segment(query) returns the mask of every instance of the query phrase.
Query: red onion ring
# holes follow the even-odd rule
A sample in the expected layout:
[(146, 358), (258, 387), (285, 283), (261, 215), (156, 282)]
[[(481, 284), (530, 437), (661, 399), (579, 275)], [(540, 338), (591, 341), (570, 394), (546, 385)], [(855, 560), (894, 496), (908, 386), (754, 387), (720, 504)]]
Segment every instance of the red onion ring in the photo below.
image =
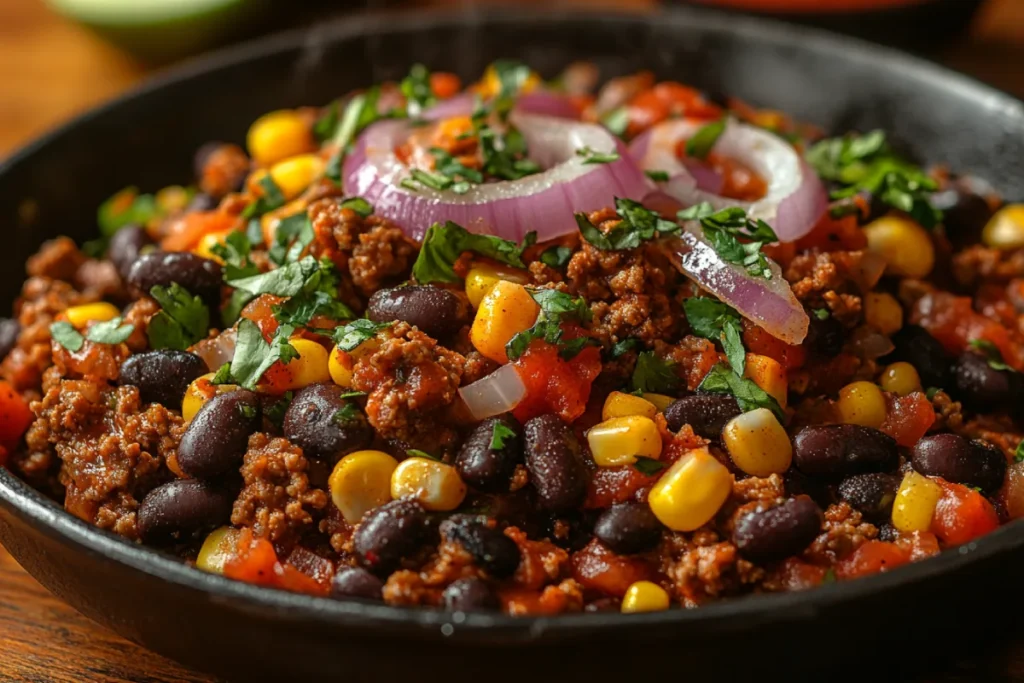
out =
[[(574, 212), (595, 210), (613, 205), (615, 197), (643, 197), (651, 190), (651, 183), (631, 158), (624, 144), (599, 125), (513, 111), (509, 119), (522, 133), (534, 160), (547, 170), (518, 180), (489, 183), (474, 186), (464, 194), (425, 188), (415, 191), (400, 186), (401, 181), (409, 176), (409, 169), (397, 159), (393, 149), (410, 135), (409, 123), (402, 121), (386, 121), (375, 124), (361, 135), (352, 154), (345, 159), (343, 175), (345, 192), (351, 196), (361, 196), (374, 205), (376, 213), (395, 221), (412, 239), (421, 240), (427, 228), (434, 223), (451, 220), (471, 231), (496, 235), (519, 242), (529, 231), (536, 231), (538, 240), (546, 240), (577, 231)], [(617, 152), (620, 158), (610, 163), (586, 164), (576, 151), (585, 147), (603, 153)]]
[(510, 411), (518, 405), (526, 394), (526, 388), (514, 365), (508, 364), (499, 368), (494, 372), (458, 390), (460, 395), (475, 420), (481, 420)]
[(443, 100), (424, 110), (421, 114), (420, 118), (432, 121), (439, 120), (461, 116), (468, 116), (473, 112), (475, 99), (470, 93), (461, 93), (448, 99)]
[[(576, 120), (580, 119), (580, 113), (570, 100), (563, 95), (543, 90), (536, 90), (518, 97), (515, 104), (514, 109), (521, 112)], [(422, 112), (420, 118), (433, 121), (460, 116), (469, 116), (473, 112), (475, 105), (475, 97), (469, 93), (462, 93), (450, 98), (439, 102)]]
[(768, 187), (766, 196), (750, 203), (724, 197), (701, 187), (701, 182), (676, 153), (678, 143), (689, 138), (707, 122), (687, 119), (674, 119), (655, 126), (648, 135), (640, 136), (631, 146), (631, 151), (643, 169), (665, 171), (670, 175), (669, 181), (660, 185), (662, 190), (687, 205), (708, 202), (717, 209), (736, 207), (744, 208), (750, 217), (767, 221), (782, 241), (795, 241), (811, 231), (828, 207), (828, 196), (819, 178), (793, 147), (777, 136), (765, 130), (731, 120), (715, 145), (715, 152), (744, 163), (766, 180)]

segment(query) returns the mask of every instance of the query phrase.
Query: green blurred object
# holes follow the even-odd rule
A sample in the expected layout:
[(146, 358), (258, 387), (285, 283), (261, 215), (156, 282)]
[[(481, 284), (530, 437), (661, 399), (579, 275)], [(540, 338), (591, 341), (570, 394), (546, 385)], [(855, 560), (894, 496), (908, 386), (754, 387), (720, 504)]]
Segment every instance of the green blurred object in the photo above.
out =
[(46, 0), (51, 7), (62, 14), (91, 28), (105, 38), (140, 58), (152, 63), (164, 63), (195, 53), (232, 38), (239, 37), (266, 17), (269, 0)]

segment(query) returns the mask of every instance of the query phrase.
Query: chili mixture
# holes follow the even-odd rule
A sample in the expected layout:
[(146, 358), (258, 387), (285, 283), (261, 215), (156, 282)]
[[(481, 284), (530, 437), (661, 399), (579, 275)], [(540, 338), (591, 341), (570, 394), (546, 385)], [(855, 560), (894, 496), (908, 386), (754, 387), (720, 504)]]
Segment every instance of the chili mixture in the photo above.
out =
[(917, 166), (895, 153), (881, 130), (831, 137), (782, 115), (640, 73), (604, 82), (591, 64), (574, 64), (552, 82), (515, 61), (499, 61), (473, 84), (417, 64), (405, 79), (349, 94), (326, 107), (275, 111), (252, 123), (245, 146), (212, 142), (197, 151), (194, 186), (120, 191), (98, 209), (99, 237), (80, 246), (66, 237), (47, 242), (31, 260), (14, 318), (0, 323), (0, 463), (89, 523), (233, 579), (338, 599), (518, 615), (687, 608), (742, 594), (799, 590), (895, 569), (974, 540), (1023, 514), (1024, 205), (1004, 205), (981, 180)]

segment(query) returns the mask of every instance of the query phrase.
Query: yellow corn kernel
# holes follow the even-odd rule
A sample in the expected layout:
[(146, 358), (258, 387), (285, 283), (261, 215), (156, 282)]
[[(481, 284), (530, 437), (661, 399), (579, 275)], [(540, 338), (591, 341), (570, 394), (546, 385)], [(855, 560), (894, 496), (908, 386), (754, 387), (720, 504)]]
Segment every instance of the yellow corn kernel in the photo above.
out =
[(994, 214), (983, 229), (981, 236), (983, 243), (987, 246), (1003, 250), (1012, 250), (1024, 247), (1024, 204), (1011, 204), (1004, 207)]
[(351, 453), (343, 457), (335, 466), (329, 478), (328, 485), (332, 500), (346, 521), (353, 524), (361, 520), (365, 513), (391, 500), (391, 478), (399, 463), (392, 456), (381, 451), (371, 450), (364, 450)]
[(467, 488), (455, 468), (439, 461), (421, 457), (411, 457), (400, 463), (391, 476), (390, 487), (391, 497), (395, 499), (410, 497), (417, 499), (425, 509), (435, 511), (449, 511), (458, 507), (466, 496)]
[(298, 196), (323, 174), (325, 167), (325, 161), (315, 154), (300, 154), (276, 163), (270, 168), (270, 176), (281, 191), (286, 200), (290, 200)]
[(181, 413), (185, 423), (190, 422), (202, 406), (217, 394), (237, 390), (239, 386), (232, 384), (212, 385), (210, 380), (214, 377), (214, 373), (207, 373), (194, 380), (188, 387), (183, 398)]
[(792, 445), (788, 435), (773, 413), (764, 407), (734, 417), (723, 430), (723, 441), (734, 464), (744, 473), (757, 477), (766, 477), (772, 474), (782, 474), (789, 468), (792, 460)]
[(291, 338), (288, 343), (298, 352), (298, 357), (291, 360), (285, 365), (288, 375), (288, 379), (285, 385), (279, 388), (286, 390), (296, 390), (314, 384), (331, 381), (331, 375), (329, 369), (329, 355), (327, 350), (320, 344), (312, 340), (301, 338)]
[(914, 471), (908, 471), (904, 477), (896, 494), (892, 512), (892, 522), (897, 529), (904, 532), (925, 531), (929, 529), (936, 506), (942, 494), (942, 488), (934, 481)]
[(353, 360), (349, 353), (337, 347), (335, 347), (330, 354), (328, 367), (330, 376), (334, 383), (346, 389), (351, 388), (353, 375)]
[(535, 324), (539, 311), (539, 307), (525, 287), (514, 282), (498, 281), (481, 301), (470, 331), (470, 341), (481, 354), (492, 360), (503, 364), (508, 362), (505, 346), (517, 333), (527, 330)]
[(225, 244), (227, 238), (234, 230), (226, 230), (203, 235), (200, 239), (195, 249), (195, 253), (201, 257), (213, 260), (219, 263), (223, 264), (223, 260), (212, 251), (215, 246)]
[(216, 529), (207, 536), (202, 545), (196, 560), (196, 567), (210, 573), (223, 574), (224, 566), (228, 560), (235, 554), (240, 530), (225, 526)]
[(842, 422), (875, 428), (880, 427), (885, 420), (887, 412), (885, 399), (879, 387), (871, 382), (859, 381), (846, 385), (839, 393), (837, 405)]
[(935, 258), (933, 244), (926, 230), (911, 219), (896, 215), (889, 215), (876, 219), (863, 228), (870, 250), (882, 256), (886, 262), (888, 274), (903, 277), (923, 278), (931, 272)]
[(608, 395), (602, 409), (602, 420), (608, 420), (621, 417), (640, 416), (653, 419), (658, 413), (658, 408), (653, 403), (646, 399), (636, 395), (614, 391)]
[(670, 595), (662, 588), (651, 581), (637, 581), (629, 586), (623, 598), (621, 608), (621, 613), (636, 613), (668, 610), (670, 604)]
[(315, 149), (315, 142), (309, 124), (294, 110), (279, 110), (265, 114), (252, 124), (247, 134), (247, 146), (251, 157), (260, 165), (269, 166), (280, 160)]
[(889, 336), (900, 330), (903, 326), (903, 312), (901, 306), (893, 296), (884, 292), (870, 292), (864, 296), (863, 303), (865, 318), (867, 323), (883, 334)]
[(643, 398), (653, 404), (659, 412), (664, 412), (667, 407), (673, 403), (677, 399), (673, 397), (662, 394), (644, 392), (642, 395)]
[(770, 357), (751, 353), (747, 353), (746, 358), (744, 376), (750, 379), (759, 387), (774, 398), (784, 410), (787, 406), (788, 394), (788, 381), (785, 368), (777, 361)]
[(661, 436), (656, 425), (651, 418), (637, 415), (622, 417), (615, 417), (597, 424), (588, 431), (587, 438), (593, 459), (598, 466), (607, 467), (633, 464), (638, 456), (656, 459), (660, 457), (662, 446)]
[(506, 281), (526, 285), (529, 281), (529, 276), (526, 271), (502, 265), (498, 265), (487, 262), (475, 262), (470, 268), (466, 275), (465, 284), (465, 291), (472, 306), (478, 308), (483, 298), (498, 281)]
[[(492, 64), (486, 70), (478, 86), (479, 94), (486, 99), (496, 96), (501, 92), (502, 86), (501, 78)], [(540, 76), (535, 72), (531, 70), (520, 86), (519, 92), (524, 93), (530, 92), (537, 88), (542, 82)]]
[(921, 391), (922, 387), (919, 375), (914, 366), (906, 362), (897, 362), (886, 367), (881, 376), (880, 383), (882, 390), (904, 396), (917, 391)]
[(674, 531), (693, 531), (711, 520), (728, 498), (732, 489), (733, 478), (728, 469), (712, 456), (706, 447), (689, 451), (674, 463), (658, 480), (649, 493), (648, 502), (653, 513), (664, 524)]
[(104, 302), (93, 303), (70, 307), (65, 310), (65, 315), (69, 323), (75, 327), (81, 329), (91, 322), (106, 322), (120, 315), (120, 310), (112, 304)]

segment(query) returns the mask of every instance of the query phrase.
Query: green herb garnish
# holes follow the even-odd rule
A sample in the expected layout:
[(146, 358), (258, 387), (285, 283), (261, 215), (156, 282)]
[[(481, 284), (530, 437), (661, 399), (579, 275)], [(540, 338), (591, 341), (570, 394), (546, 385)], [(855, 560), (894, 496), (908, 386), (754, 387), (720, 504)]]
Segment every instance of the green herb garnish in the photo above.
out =
[(150, 296), (160, 304), (162, 310), (152, 317), (147, 328), (147, 336), (152, 349), (166, 349), (185, 350), (197, 342), (207, 337), (210, 327), (210, 311), (200, 296), (193, 296), (188, 290), (173, 282), (169, 287), (153, 286), (150, 291)]
[(337, 328), (332, 335), (337, 347), (344, 351), (352, 351), (361, 344), (373, 337), (380, 331), (389, 327), (393, 323), (376, 323), (367, 319), (356, 319), (345, 325)]
[(661, 170), (649, 170), (644, 173), (652, 180), (658, 182), (666, 182), (669, 180), (669, 176), (668, 172)]
[(592, 337), (583, 336), (570, 340), (563, 340), (562, 322), (571, 320), (586, 322), (592, 319), (592, 312), (585, 300), (554, 289), (530, 290), (530, 293), (541, 309), (536, 323), (530, 328), (515, 335), (506, 345), (506, 353), (510, 360), (516, 360), (523, 354), (534, 340), (540, 339), (559, 348), (559, 355), (566, 359), (574, 357), (586, 346), (597, 342)]
[(552, 246), (540, 254), (539, 260), (550, 267), (558, 269), (564, 267), (569, 261), (573, 254), (572, 248), (565, 246)]
[(437, 223), (430, 227), (425, 236), (412, 272), (414, 279), (421, 284), (436, 282), (458, 283), (462, 281), (455, 271), (453, 266), (463, 252), (469, 251), (517, 268), (526, 268), (522, 256), (524, 249), (533, 244), (535, 240), (535, 233), (530, 233), (521, 245), (494, 236), (471, 233), (455, 223), (449, 221), (444, 224)]
[(743, 266), (749, 274), (771, 280), (772, 274), (769, 262), (761, 250), (764, 245), (779, 241), (778, 237), (767, 223), (759, 219), (755, 221), (748, 218), (744, 208), (732, 207), (717, 211), (707, 202), (680, 211), (677, 215), (680, 221), (699, 220), (706, 238), (718, 255), (725, 261)]
[(587, 146), (576, 150), (576, 155), (582, 157), (584, 164), (601, 164), (613, 162), (620, 159), (620, 155), (616, 152), (602, 153), (594, 150)]
[(760, 408), (767, 408), (772, 411), (781, 422), (785, 419), (785, 414), (776, 400), (759, 387), (751, 380), (738, 375), (729, 367), (721, 363), (714, 366), (701, 383), (699, 389), (706, 392), (731, 394), (735, 397), (741, 409), (746, 412)]
[(632, 390), (644, 393), (674, 394), (680, 386), (681, 381), (675, 370), (675, 365), (673, 361), (661, 358), (652, 351), (644, 351), (638, 355), (631, 382)]
[(969, 341), (969, 346), (981, 352), (985, 357), (990, 368), (999, 371), (1007, 371), (1014, 372), (1013, 368), (1005, 363), (1002, 353), (998, 347), (991, 341), (983, 339), (975, 339)]
[(668, 464), (656, 459), (644, 456), (635, 456), (635, 461), (632, 466), (643, 475), (647, 476), (651, 476), (659, 472), (668, 467)]
[(742, 339), (742, 318), (737, 312), (725, 303), (706, 297), (692, 297), (683, 303), (687, 319), (695, 335), (714, 341), (720, 341), (734, 371), (742, 376), (745, 366), (745, 350)]
[(577, 224), (585, 240), (599, 250), (621, 250), (637, 248), (644, 242), (664, 235), (679, 233), (680, 227), (676, 223), (663, 219), (656, 213), (648, 209), (638, 202), (630, 199), (616, 198), (615, 202), (617, 214), (622, 220), (606, 233), (592, 224), (585, 213), (575, 213)]
[(492, 433), (492, 437), (489, 446), (490, 450), (499, 450), (505, 447), (507, 440), (516, 437), (516, 433), (506, 425), (500, 421), (496, 421), (493, 426)]
[(726, 126), (727, 120), (723, 118), (705, 125), (698, 129), (690, 139), (686, 143), (685, 147), (687, 156), (702, 160), (706, 158), (724, 131)]

